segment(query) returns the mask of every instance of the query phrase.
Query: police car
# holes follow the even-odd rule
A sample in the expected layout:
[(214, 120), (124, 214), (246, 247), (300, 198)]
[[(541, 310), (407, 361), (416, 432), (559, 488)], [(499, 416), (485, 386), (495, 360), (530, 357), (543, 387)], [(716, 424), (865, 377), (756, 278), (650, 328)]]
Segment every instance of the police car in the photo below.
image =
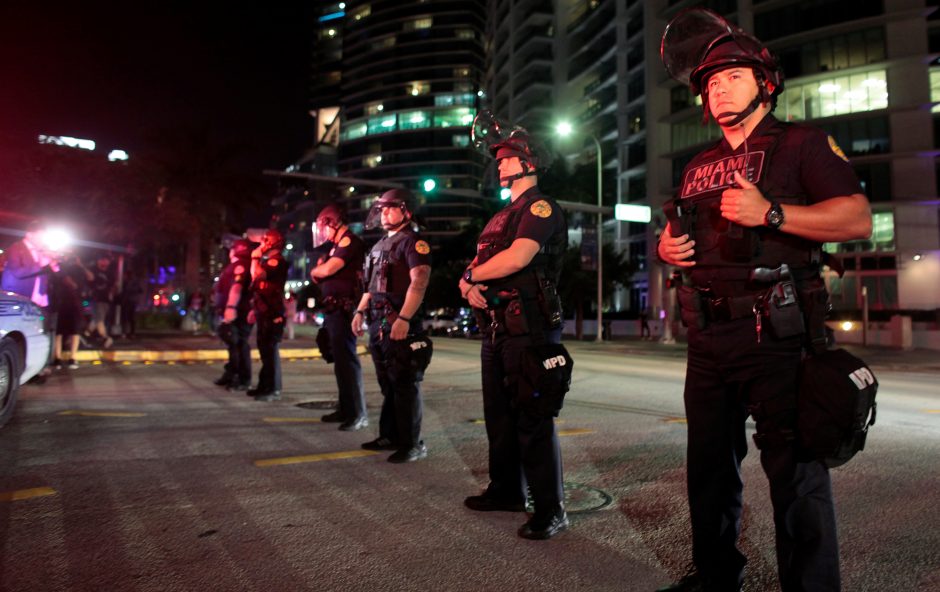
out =
[(0, 292), (0, 428), (4, 425), (13, 414), (17, 399), (19, 386), (39, 374), (48, 361), (52, 346), (50, 334), (44, 331), (43, 322), (43, 314), (39, 307), (25, 297), (9, 292)]

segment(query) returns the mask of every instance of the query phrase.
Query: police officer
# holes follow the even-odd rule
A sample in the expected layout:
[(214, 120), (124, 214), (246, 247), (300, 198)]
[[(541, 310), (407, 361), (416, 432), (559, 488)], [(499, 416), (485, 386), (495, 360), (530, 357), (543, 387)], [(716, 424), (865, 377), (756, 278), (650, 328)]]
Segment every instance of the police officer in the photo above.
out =
[(282, 380), (279, 351), (279, 344), (283, 337), (285, 322), (284, 288), (287, 277), (287, 263), (282, 254), (285, 244), (284, 236), (275, 229), (269, 229), (263, 235), (260, 246), (251, 253), (251, 301), (252, 309), (249, 318), (257, 323), (257, 343), (261, 365), (257, 385), (254, 389), (250, 389), (247, 394), (259, 401), (274, 401), (280, 399)]
[(522, 128), (509, 129), (484, 111), (473, 122), (473, 141), (480, 148), (486, 147), (497, 162), (501, 186), (511, 189), (511, 203), (489, 220), (478, 241), (477, 255), (459, 283), (459, 290), (476, 311), (483, 334), (481, 357), (484, 414), (489, 446), (489, 485), (483, 493), (465, 498), (465, 506), (478, 511), (524, 511), (527, 485), (534, 503), (534, 514), (517, 532), (526, 539), (549, 539), (568, 527), (568, 520), (563, 503), (562, 465), (559, 444), (552, 416), (535, 412), (517, 403), (521, 382), (521, 367), (526, 348), (537, 343), (560, 343), (562, 313), (556, 291), (561, 257), (567, 247), (567, 229), (564, 215), (557, 203), (539, 191), (536, 172), (540, 162), (528, 133)]
[(216, 313), (222, 318), (218, 330), (218, 334), (228, 348), (228, 361), (224, 368), (222, 376), (215, 381), (216, 385), (226, 387), (231, 391), (248, 391), (252, 376), (249, 338), (252, 326), (248, 321), (250, 306), (249, 287), (251, 283), (250, 268), (252, 243), (245, 239), (238, 239), (232, 245), (229, 251), (230, 262), (222, 271), (214, 288)]
[(394, 189), (384, 193), (373, 205), (366, 222), (366, 229), (380, 227), (388, 233), (374, 245), (366, 260), (364, 275), (366, 288), (352, 320), (352, 331), (361, 336), (364, 319), (368, 323), (371, 353), (380, 387), (384, 398), (380, 417), (378, 438), (362, 445), (366, 450), (396, 450), (387, 460), (393, 463), (413, 462), (427, 457), (427, 449), (421, 437), (422, 404), (420, 386), (430, 343), (426, 338), (420, 313), (430, 274), (430, 247), (415, 230), (412, 223), (413, 197), (409, 190)]
[(367, 426), (368, 422), (362, 379), (361, 365), (356, 350), (356, 337), (351, 328), (352, 317), (362, 293), (361, 276), (365, 252), (364, 242), (349, 229), (345, 212), (337, 204), (329, 204), (322, 209), (312, 230), (314, 246), (318, 247), (330, 241), (333, 245), (324, 261), (311, 270), (310, 278), (319, 285), (323, 296), (322, 309), (334, 359), (334, 370), (339, 392), (339, 406), (337, 410), (322, 417), (323, 422), (340, 422), (339, 430), (356, 431)]
[(694, 570), (662, 591), (740, 591), (746, 559), (736, 545), (741, 525), (742, 499), (741, 462), (746, 453), (745, 420), (750, 413), (756, 424), (755, 442), (769, 484), (774, 513), (779, 579), (783, 591), (834, 591), (840, 588), (836, 527), (829, 472), (824, 464), (799, 450), (796, 435), (797, 374), (805, 347), (824, 338), (825, 288), (820, 276), (821, 243), (866, 238), (871, 232), (870, 208), (852, 168), (832, 137), (808, 125), (780, 123), (771, 113), (783, 85), (783, 73), (767, 49), (756, 39), (707, 10), (692, 9), (677, 16), (665, 29), (661, 55), (669, 73), (701, 95), (705, 113), (718, 123), (724, 138), (695, 157), (685, 168), (676, 200), (665, 208), (670, 221), (660, 238), (657, 254), (666, 263), (682, 268), (683, 285), (678, 288), (683, 321), (688, 327), (688, 364), (684, 398), (688, 423), (687, 483), (692, 527)]

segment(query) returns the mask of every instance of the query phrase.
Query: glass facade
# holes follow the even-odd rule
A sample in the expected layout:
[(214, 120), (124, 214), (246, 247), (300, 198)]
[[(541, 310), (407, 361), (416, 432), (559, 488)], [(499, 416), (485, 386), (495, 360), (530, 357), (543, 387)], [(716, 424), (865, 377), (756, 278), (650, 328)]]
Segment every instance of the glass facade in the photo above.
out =
[[(475, 115), (475, 110), (471, 107), (450, 107), (450, 108), (402, 111), (394, 113), (377, 112), (377, 114), (366, 119), (349, 122), (342, 128), (341, 137), (343, 141), (352, 140), (366, 136), (401, 131), (429, 128), (466, 127), (471, 124)], [(464, 146), (467, 144), (459, 144), (455, 142), (455, 146)], [(447, 95), (451, 96), (465, 96), (463, 95)]]
[(800, 84), (788, 84), (778, 100), (776, 115), (783, 120), (791, 121), (821, 118), (888, 108), (888, 96), (885, 70), (881, 69), (860, 73), (833, 77)]

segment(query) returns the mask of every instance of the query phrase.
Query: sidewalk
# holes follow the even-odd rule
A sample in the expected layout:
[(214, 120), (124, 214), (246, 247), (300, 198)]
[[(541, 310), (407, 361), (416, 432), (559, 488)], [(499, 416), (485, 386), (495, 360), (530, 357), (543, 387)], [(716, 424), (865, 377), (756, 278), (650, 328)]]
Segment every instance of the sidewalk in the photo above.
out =
[[(78, 362), (150, 362), (226, 361), (228, 356), (226, 347), (216, 335), (205, 332), (194, 334), (178, 330), (155, 330), (140, 332), (135, 339), (114, 338), (113, 344), (109, 349), (80, 348), (76, 358)], [(317, 328), (309, 326), (296, 326), (294, 340), (284, 339), (280, 345), (280, 359), (307, 359), (320, 358), (321, 354), (315, 342)], [(252, 356), (255, 360), (259, 359), (257, 350), (254, 346), (254, 334), (250, 339), (252, 346)], [(359, 345), (358, 350), (360, 355), (367, 351), (364, 345)]]
[[(115, 339), (112, 347), (106, 350), (90, 349), (80, 349), (77, 357), (78, 362), (141, 362), (208, 361), (227, 360), (227, 349), (215, 335), (203, 333), (197, 336), (177, 330), (141, 332), (134, 340)], [(897, 371), (940, 373), (940, 352), (926, 349), (917, 349), (906, 351), (882, 347), (865, 347), (848, 345), (844, 348), (862, 359), (872, 368)], [(625, 354), (685, 358), (687, 351), (687, 343), (664, 344), (659, 341), (646, 341), (635, 338), (619, 338), (601, 343), (590, 341), (577, 342), (569, 338), (564, 341), (584, 351), (621, 352)], [(322, 357), (315, 343), (317, 328), (307, 325), (295, 327), (295, 339), (281, 341), (281, 359), (309, 359)], [(366, 353), (366, 348), (361, 341), (357, 351), (362, 355)], [(255, 360), (258, 354), (252, 337), (252, 354)], [(444, 336), (433, 339), (449, 339)]]
[[(844, 345), (843, 348), (864, 361), (874, 369), (881, 369), (895, 371), (940, 373), (940, 352), (928, 349), (903, 350), (885, 347)], [(613, 349), (627, 354), (685, 358), (687, 354), (687, 343), (679, 342), (672, 344), (664, 344), (657, 340), (647, 341), (636, 338), (616, 338), (612, 341), (606, 341), (601, 344), (591, 341), (578, 342), (566, 339), (566, 343), (579, 343), (579, 347), (587, 351), (609, 351)]]

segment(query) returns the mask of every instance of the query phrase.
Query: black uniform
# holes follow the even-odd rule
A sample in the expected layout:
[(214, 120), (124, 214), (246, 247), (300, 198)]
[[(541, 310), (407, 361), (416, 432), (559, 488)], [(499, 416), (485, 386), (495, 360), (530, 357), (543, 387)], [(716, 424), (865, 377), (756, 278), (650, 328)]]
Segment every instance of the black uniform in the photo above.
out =
[(562, 465), (559, 444), (552, 416), (532, 413), (515, 405), (525, 349), (535, 343), (559, 343), (561, 335), (561, 311), (554, 294), (560, 272), (560, 261), (567, 245), (567, 227), (560, 206), (533, 186), (491, 219), (478, 240), (477, 263), (482, 264), (511, 245), (517, 238), (527, 238), (540, 243), (541, 250), (525, 269), (504, 278), (482, 281), (488, 288), (483, 294), (489, 303), (486, 310), (475, 310), (483, 333), (481, 356), (484, 415), (489, 445), (489, 469), (490, 483), (484, 496), (511, 504), (525, 504), (527, 485), (534, 501), (536, 517), (557, 514), (563, 505)]
[(332, 276), (320, 279), (318, 283), (323, 295), (324, 324), (328, 332), (334, 359), (334, 370), (339, 392), (339, 412), (344, 422), (353, 422), (367, 416), (360, 361), (356, 352), (356, 337), (351, 328), (352, 315), (361, 295), (361, 272), (365, 255), (365, 247), (363, 241), (353, 233), (347, 231), (328, 254), (327, 258), (338, 257), (344, 261), (344, 266)]
[(257, 344), (262, 365), (254, 394), (263, 395), (279, 392), (281, 388), (281, 372), (279, 352), (279, 344), (283, 336), (285, 320), (284, 288), (287, 277), (287, 263), (279, 252), (267, 257), (262, 257), (260, 263), (263, 273), (253, 279), (251, 287), (251, 301), (258, 329), (257, 334)]
[(229, 293), (233, 285), (238, 284), (242, 286), (241, 296), (236, 306), (236, 319), (229, 324), (231, 330), (227, 337), (228, 361), (224, 368), (223, 375), (217, 383), (246, 388), (250, 385), (252, 375), (249, 337), (253, 326), (247, 321), (250, 308), (249, 288), (251, 283), (249, 259), (245, 258), (231, 263), (224, 268), (215, 287), (215, 307), (219, 318), (223, 316), (227, 305)]
[[(373, 247), (365, 263), (365, 277), (367, 290), (370, 295), (368, 319), (370, 338), (370, 349), (380, 387), (384, 397), (379, 426), (379, 437), (388, 439), (401, 450), (408, 450), (423, 444), (420, 437), (422, 414), (420, 383), (423, 379), (423, 370), (417, 371), (407, 362), (411, 351), (401, 351), (409, 346), (407, 340), (391, 341), (390, 336), (391, 327), (404, 303), (407, 290), (411, 283), (410, 270), (415, 267), (430, 264), (430, 247), (412, 228), (405, 228), (392, 235), (383, 237)], [(417, 312), (410, 320), (409, 336), (423, 334), (422, 315)]]
[[(675, 208), (669, 215), (672, 236), (688, 232), (696, 243), (696, 266), (683, 272), (684, 286), (678, 288), (683, 319), (689, 328), (689, 356), (684, 398), (688, 420), (688, 491), (693, 533), (693, 559), (709, 590), (738, 590), (746, 560), (736, 546), (741, 524), (742, 500), (741, 462), (746, 453), (745, 420), (750, 414), (756, 422), (755, 440), (770, 487), (774, 513), (779, 574), (783, 590), (839, 590), (838, 545), (828, 468), (799, 451), (795, 436), (797, 377), (804, 346), (821, 332), (826, 289), (818, 273), (822, 245), (765, 227), (743, 228), (723, 219), (718, 208), (722, 191), (732, 186), (734, 169), (756, 184), (767, 199), (787, 204), (808, 204), (862, 192), (855, 174), (835, 142), (819, 130), (803, 125), (782, 124), (768, 114), (740, 147), (733, 151), (725, 139), (698, 155), (685, 169)], [(804, 314), (769, 316), (754, 313), (776, 307), (764, 299), (773, 285), (782, 290), (787, 278), (780, 273), (782, 263), (787, 265)], [(762, 281), (754, 268), (775, 269)], [(796, 308), (778, 307), (772, 314)]]

